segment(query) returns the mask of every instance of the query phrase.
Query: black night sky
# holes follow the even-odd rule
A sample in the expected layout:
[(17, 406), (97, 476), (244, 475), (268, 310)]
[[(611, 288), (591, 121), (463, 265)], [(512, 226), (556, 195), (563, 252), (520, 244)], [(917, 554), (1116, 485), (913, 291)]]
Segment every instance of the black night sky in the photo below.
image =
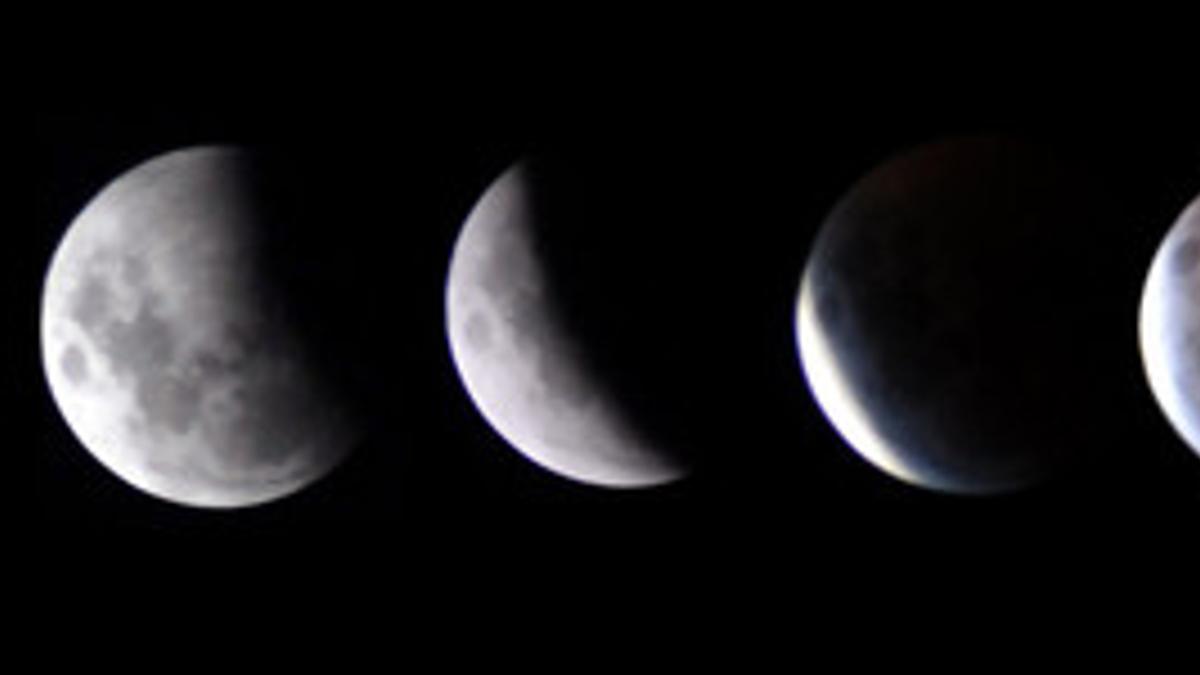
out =
[[(42, 548), (60, 561), (102, 547), (113, 562), (160, 555), (178, 565), (214, 564), (229, 555), (306, 557), (297, 576), (323, 568), (374, 579), (405, 568), (407, 583), (535, 583), (500, 570), (541, 566), (559, 583), (573, 575), (559, 565), (673, 576), (702, 585), (735, 573), (760, 590), (795, 582), (797, 570), (868, 569), (880, 558), (914, 569), (935, 558), (994, 565), (1049, 559), (1078, 547), (1191, 538), (1200, 512), (1200, 460), (1176, 437), (1156, 407), (1142, 376), (1136, 342), (1136, 310), (1144, 273), (1163, 233), (1200, 189), (1200, 128), (1182, 93), (1192, 82), (1113, 75), (1108, 66), (1041, 68), (996, 57), (969, 63), (937, 56), (889, 65), (881, 58), (850, 62), (768, 40), (753, 50), (601, 57), (559, 62), (533, 54), (501, 63), (478, 52), (455, 60), (436, 50), (398, 55), (375, 43), (325, 69), (323, 59), (271, 57), (245, 71), (233, 63), (189, 64), (190, 87), (166, 86), (150, 72), (144, 84), (93, 77), (52, 84), (33, 113), (33, 218), (12, 224), (5, 268), (13, 276), (9, 330), (24, 452), (32, 459), (30, 517)], [(1089, 296), (1062, 301), (1094, 304), (1111, 323), (1088, 328), (1092, 348), (1111, 354), (1111, 403), (1092, 412), (1105, 438), (1055, 480), (1026, 492), (991, 498), (957, 498), (914, 489), (885, 476), (857, 457), (824, 420), (799, 371), (792, 330), (793, 303), (809, 245), (827, 212), (850, 185), (879, 162), (919, 143), (959, 134), (1007, 134), (1040, 143), (1079, 163), (1111, 201), (1064, 267), (1105, 259), (1111, 271)], [(60, 235), (89, 197), (119, 173), (163, 151), (204, 143), (242, 143), (272, 154), (311, 196), (312, 208), (296, 216), (295, 246), (312, 260), (320, 282), (303, 287), (368, 400), (377, 422), (366, 444), (325, 480), (283, 501), (242, 511), (208, 512), (172, 506), (129, 488), (94, 461), (75, 440), (48, 395), (38, 352), (38, 303), (42, 276)], [(478, 415), (457, 379), (444, 334), (443, 288), (454, 236), (481, 191), (516, 159), (538, 153), (569, 157), (605, 190), (637, 195), (624, 205), (594, 204), (614, 225), (576, 261), (585, 279), (573, 292), (596, 306), (571, 305), (587, 321), (621, 309), (645, 325), (645, 343), (613, 338), (614, 375), (675, 400), (661, 415), (698, 421), (679, 438), (704, 460), (692, 478), (657, 490), (625, 492), (587, 488), (545, 472), (512, 451)], [(660, 379), (638, 379), (638, 359), (651, 359)]]

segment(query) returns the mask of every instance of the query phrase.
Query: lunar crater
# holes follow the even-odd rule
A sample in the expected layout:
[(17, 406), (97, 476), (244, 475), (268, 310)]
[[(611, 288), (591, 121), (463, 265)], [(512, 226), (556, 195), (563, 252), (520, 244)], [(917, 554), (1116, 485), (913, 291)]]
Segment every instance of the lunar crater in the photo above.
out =
[(112, 293), (106, 282), (95, 275), (87, 274), (71, 299), (71, 316), (87, 333), (101, 324), (109, 315), (112, 302)]
[(464, 328), (464, 334), (469, 344), (473, 347), (480, 350), (486, 350), (491, 346), (492, 340), (492, 330), (489, 319), (480, 312), (472, 312), (467, 319)]
[(78, 385), (86, 381), (88, 377), (88, 365), (86, 356), (77, 344), (70, 344), (62, 354), (60, 361), (60, 366), (64, 374), (71, 383)]

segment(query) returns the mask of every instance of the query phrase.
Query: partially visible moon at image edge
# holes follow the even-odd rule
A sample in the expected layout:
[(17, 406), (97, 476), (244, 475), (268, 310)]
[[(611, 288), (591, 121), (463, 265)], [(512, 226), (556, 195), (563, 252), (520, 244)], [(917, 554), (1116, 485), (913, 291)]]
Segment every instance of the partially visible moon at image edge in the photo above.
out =
[(1151, 264), (1142, 295), (1139, 320), (1139, 337), (1141, 354), (1147, 378), (1157, 402), (1172, 425), (1193, 451), (1200, 453), (1200, 198), (1196, 198), (1185, 210), (1167, 233)]
[(289, 321), (278, 311), (278, 290), (259, 265), (257, 256), (262, 213), (255, 188), (253, 153), (233, 146), (204, 146), (173, 151), (137, 165), (105, 186), (74, 219), (54, 254), (44, 284), (41, 319), (43, 367), (53, 397), (74, 435), (103, 466), (140, 491), (179, 505), (212, 508), (244, 507), (269, 502), (304, 489), (339, 464), (361, 437), (358, 417), (334, 390)]
[(446, 288), (446, 328), (454, 363), (471, 400), (493, 429), (526, 458), (555, 474), (584, 484), (612, 488), (645, 488), (674, 481), (687, 474), (687, 467), (659, 450), (623, 414), (618, 393), (604, 386), (585, 364), (586, 336), (574, 335), (565, 325), (549, 291), (551, 282), (536, 244), (533, 178), (525, 160), (512, 166), (487, 189), (464, 222), (453, 252)]

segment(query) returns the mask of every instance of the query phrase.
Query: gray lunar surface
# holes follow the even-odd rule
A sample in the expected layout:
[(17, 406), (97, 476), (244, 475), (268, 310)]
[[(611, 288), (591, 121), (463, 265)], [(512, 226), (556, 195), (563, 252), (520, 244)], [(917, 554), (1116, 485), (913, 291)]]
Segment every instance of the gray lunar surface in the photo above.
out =
[(74, 220), (53, 257), (44, 287), (41, 328), (44, 368), (53, 396), (72, 431), (97, 460), (126, 482), (150, 494), (175, 503), (204, 507), (239, 507), (271, 501), (305, 487), (331, 470), (349, 452), (360, 434), (355, 415), (326, 382), (280, 310), (277, 293), (256, 262), (258, 218), (248, 153), (237, 148), (212, 146), (180, 150), (154, 158), (121, 175), (101, 191)]
[(1200, 198), (1188, 207), (1169, 231), (1152, 262), (1142, 297), (1139, 328), (1142, 357), (1150, 384), (1159, 404), (1174, 427), (1192, 449), (1200, 453)]

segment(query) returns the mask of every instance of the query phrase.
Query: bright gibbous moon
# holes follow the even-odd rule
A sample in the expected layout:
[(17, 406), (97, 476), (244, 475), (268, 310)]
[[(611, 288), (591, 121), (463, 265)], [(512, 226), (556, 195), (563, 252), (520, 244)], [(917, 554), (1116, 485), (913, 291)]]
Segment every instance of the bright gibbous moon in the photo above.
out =
[(1149, 382), (1160, 406), (1173, 426), (1194, 451), (1200, 454), (1200, 198), (1197, 198), (1182, 214), (1166, 236), (1152, 262), (1142, 297), (1139, 326), (1141, 354)]
[(447, 332), (453, 357), (464, 385), (477, 408), (496, 431), (527, 458), (561, 476), (592, 485), (619, 488), (654, 486), (683, 477), (686, 468), (654, 447), (623, 413), (617, 393), (610, 391), (586, 364), (586, 337), (571, 334), (554, 303), (544, 262), (540, 257), (534, 225), (535, 208), (531, 173), (524, 161), (513, 166), (490, 186), (468, 217), (460, 233), (451, 261), (446, 294)]
[(41, 329), (44, 369), (54, 398), (73, 432), (98, 461), (126, 482), (163, 500), (198, 507), (239, 507), (266, 502), (300, 490), (335, 467), (358, 439), (357, 419), (329, 387), (280, 308), (280, 298), (259, 264), (260, 214), (250, 153), (231, 147), (199, 147), (167, 153), (131, 169), (104, 188), (73, 221), (53, 257), (44, 286)]

